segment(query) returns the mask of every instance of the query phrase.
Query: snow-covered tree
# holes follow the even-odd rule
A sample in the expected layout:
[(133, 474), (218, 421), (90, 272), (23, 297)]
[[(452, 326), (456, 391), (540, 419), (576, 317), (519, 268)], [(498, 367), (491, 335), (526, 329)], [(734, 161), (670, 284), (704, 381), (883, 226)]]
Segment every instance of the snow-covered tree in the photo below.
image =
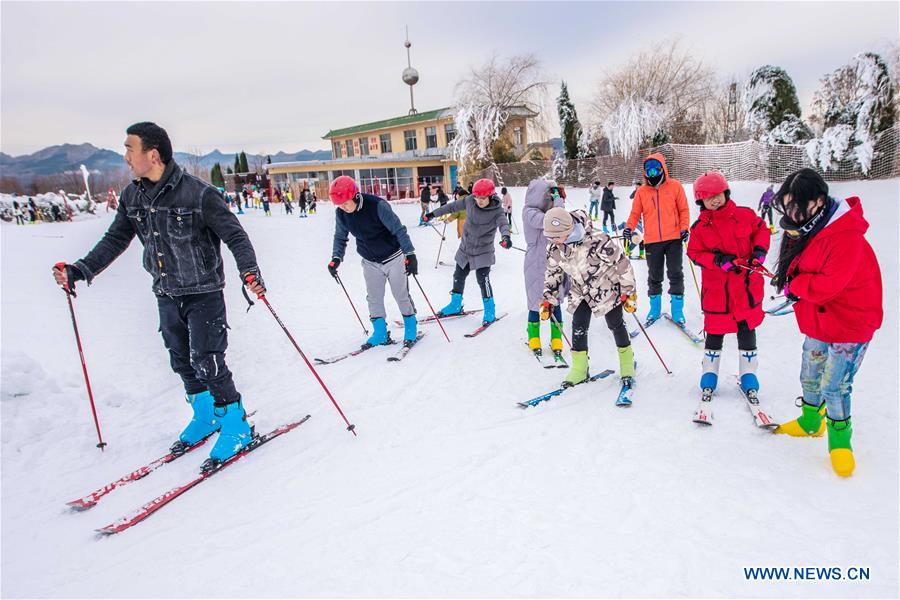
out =
[(540, 113), (541, 95), (545, 93), (547, 84), (540, 72), (540, 63), (533, 55), (525, 54), (502, 60), (495, 55), (481, 67), (472, 69), (469, 76), (457, 83), (454, 107), (457, 136), (449, 145), (451, 157), (459, 161), (464, 171), (473, 168), (482, 168), (493, 162), (492, 151), (504, 128), (514, 108), (523, 107), (536, 113)]
[(744, 109), (746, 110), (745, 125), (755, 139), (770, 141), (769, 134), (787, 120), (789, 115), (795, 117), (794, 122), (801, 117), (801, 111), (795, 87), (791, 78), (782, 68), (770, 65), (763, 65), (752, 73), (744, 89), (743, 98)]
[(814, 137), (814, 133), (808, 124), (797, 116), (789, 113), (782, 122), (764, 137), (764, 141), (769, 143), (786, 144), (799, 144), (804, 143), (810, 140)]
[(577, 113), (569, 95), (566, 83), (562, 81), (560, 94), (557, 100), (557, 109), (559, 117), (560, 130), (560, 134), (563, 144), (563, 148), (565, 155), (568, 159), (575, 159), (583, 157), (579, 143), (583, 130), (578, 118)]
[[(811, 157), (818, 157), (818, 163), (824, 168), (831, 168), (834, 163), (845, 158), (853, 158), (864, 174), (868, 172), (873, 158), (876, 134), (894, 125), (894, 91), (887, 64), (876, 54), (868, 52), (858, 54), (848, 63), (823, 78), (813, 100), (813, 112), (823, 131), (821, 138), (811, 143), (808, 148)], [(852, 155), (846, 155), (852, 149)]]
[(659, 135), (668, 119), (669, 111), (665, 106), (654, 104), (645, 99), (632, 96), (623, 100), (620, 105), (605, 118), (602, 123), (602, 128), (609, 140), (610, 150), (613, 154), (620, 154), (628, 158), (638, 151), (647, 142), (659, 141)]

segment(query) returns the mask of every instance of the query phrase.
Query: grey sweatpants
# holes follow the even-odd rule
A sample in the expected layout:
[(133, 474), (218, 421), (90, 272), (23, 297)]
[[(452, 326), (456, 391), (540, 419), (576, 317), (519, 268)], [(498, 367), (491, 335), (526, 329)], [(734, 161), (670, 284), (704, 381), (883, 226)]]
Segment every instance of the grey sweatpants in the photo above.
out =
[(391, 291), (403, 316), (415, 314), (415, 308), (409, 292), (407, 275), (405, 271), (404, 256), (401, 254), (384, 264), (362, 259), (363, 272), (367, 291), (367, 297), (370, 319), (386, 318), (386, 311), (384, 301), (385, 287), (386, 283), (390, 283)]

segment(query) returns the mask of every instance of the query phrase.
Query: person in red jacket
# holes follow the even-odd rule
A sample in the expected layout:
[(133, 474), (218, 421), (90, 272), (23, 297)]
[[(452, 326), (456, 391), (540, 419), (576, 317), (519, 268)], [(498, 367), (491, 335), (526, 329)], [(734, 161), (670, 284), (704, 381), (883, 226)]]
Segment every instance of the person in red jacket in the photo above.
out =
[(753, 269), (763, 265), (769, 248), (770, 233), (762, 219), (750, 208), (736, 206), (730, 195), (729, 183), (719, 172), (710, 172), (698, 177), (693, 186), (696, 202), (701, 208), (700, 216), (692, 227), (687, 249), (688, 258), (702, 268), (701, 307), (704, 313), (705, 349), (701, 379), (701, 402), (694, 421), (712, 424), (711, 401), (716, 388), (724, 335), (737, 333), (738, 343), (741, 387), (750, 402), (756, 406), (760, 384), (757, 377), (758, 357), (755, 329), (762, 323), (764, 316), (762, 305), (764, 294), (763, 276)]
[(791, 299), (799, 329), (805, 335), (800, 380), (803, 392), (800, 417), (779, 427), (775, 432), (800, 437), (820, 437), (827, 428), (829, 452), (833, 469), (840, 476), (850, 476), (855, 467), (851, 444), (851, 395), (852, 383), (875, 331), (880, 328), (883, 318), (881, 273), (875, 253), (864, 236), (868, 228), (859, 198), (855, 197), (839, 200), (829, 196), (827, 184), (816, 171), (806, 168), (790, 174), (773, 199), (774, 208), (783, 215), (779, 223), (784, 231), (773, 285)]
[(661, 317), (661, 298), (664, 266), (669, 283), (668, 293), (671, 297), (671, 316), (676, 322), (684, 323), (684, 279), (682, 263), (682, 245), (689, 237), (690, 215), (684, 188), (678, 180), (669, 177), (664, 157), (660, 152), (649, 155), (644, 162), (644, 184), (637, 189), (623, 235), (630, 244), (632, 233), (642, 218), (648, 270), (648, 294), (650, 301), (650, 311), (646, 319), (648, 323), (655, 321)]

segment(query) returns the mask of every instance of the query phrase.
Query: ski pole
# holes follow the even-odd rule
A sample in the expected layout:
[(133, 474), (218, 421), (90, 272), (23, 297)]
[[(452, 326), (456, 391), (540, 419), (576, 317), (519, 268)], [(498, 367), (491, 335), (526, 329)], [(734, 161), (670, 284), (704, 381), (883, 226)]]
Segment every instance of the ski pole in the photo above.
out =
[(440, 319), (437, 315), (432, 306), (419, 281), (418, 280), (417, 275), (413, 275), (413, 279), (414, 279), (431, 311), (442, 331), (449, 344), (450, 343), (450, 339), (446, 332)]
[(631, 313), (638, 325), (641, 331), (644, 335), (651, 346), (664, 367), (668, 375), (671, 375), (672, 373), (668, 368), (665, 363), (652, 341), (649, 337), (644, 327), (638, 318), (635, 313)]
[(435, 265), (435, 269), (437, 269), (440, 261), (440, 257), (443, 243), (445, 240), (445, 234), (447, 226), (447, 221), (444, 221), (443, 231), (441, 235), (441, 242), (440, 242)]
[(563, 337), (566, 341), (571, 351), (573, 349), (572, 344), (568, 337), (566, 335), (563, 328), (562, 324), (558, 322), (554, 315), (552, 311), (551, 311), (549, 316), (553, 324), (557, 326), (561, 333)]
[(511, 248), (522, 252), (527, 254), (527, 250), (523, 249), (523, 248), (512, 245)]
[[(103, 441), (90, 383), (79, 332), (77, 325), (72, 298), (75, 294), (74, 289), (70, 289), (68, 284), (62, 287), (67, 299), (71, 317), (78, 350), (83, 372), (94, 421), (99, 441), (97, 446), (102, 452), (107, 444)], [(61, 262), (55, 265), (56, 269), (66, 272), (66, 267), (65, 263)]]
[(434, 225), (429, 222), (427, 224), (435, 233), (441, 237), (441, 238), (443, 242), (444, 237), (441, 233), (437, 231), (437, 229)]
[(342, 288), (359, 322), (363, 329), (365, 334), (368, 335), (368, 331), (363, 322), (355, 306), (339, 276), (335, 273), (334, 277), (339, 284)]
[[(340, 415), (347, 425), (347, 430), (357, 436), (354, 425), (350, 423), (328, 388), (295, 340), (285, 325), (267, 299), (266, 294), (257, 294), (258, 299), (262, 300), (289, 339), (319, 383), (333, 404)], [(248, 283), (252, 283), (255, 279), (254, 275), (250, 275), (244, 280)]]
[[(691, 270), (693, 279), (695, 283), (695, 287), (698, 294), (698, 298), (702, 300), (702, 296), (695, 269), (693, 262), (689, 257), (688, 260)], [(683, 244), (685, 248), (687, 248), (687, 244)]]

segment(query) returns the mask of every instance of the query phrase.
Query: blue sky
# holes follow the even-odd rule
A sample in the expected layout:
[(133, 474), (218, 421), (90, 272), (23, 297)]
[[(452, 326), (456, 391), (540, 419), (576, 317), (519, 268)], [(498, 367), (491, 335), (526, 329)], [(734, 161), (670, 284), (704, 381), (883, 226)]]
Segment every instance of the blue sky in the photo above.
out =
[(268, 151), (328, 148), (320, 136), (330, 129), (407, 113), (408, 92), (399, 75), (406, 64), (404, 26), (409, 25), (414, 65), (422, 75), (415, 91), (419, 110), (450, 105), (455, 82), (495, 51), (503, 55), (533, 51), (552, 80), (566, 79), (577, 108), (583, 114), (604, 70), (613, 69), (634, 53), (660, 39), (679, 35), (686, 46), (722, 76), (743, 75), (768, 62), (784, 67), (795, 81), (802, 104), (806, 107), (821, 78), (860, 51), (886, 51), (898, 41), (898, 2), (499, 2), (495, 3), (439, 2), (294, 3), (282, 2), (178, 2), (31, 3), (3, 1), (2, 6), (2, 69), (0, 150), (17, 156), (52, 144), (86, 142), (119, 150), (128, 124), (152, 119), (168, 129), (177, 150)]

